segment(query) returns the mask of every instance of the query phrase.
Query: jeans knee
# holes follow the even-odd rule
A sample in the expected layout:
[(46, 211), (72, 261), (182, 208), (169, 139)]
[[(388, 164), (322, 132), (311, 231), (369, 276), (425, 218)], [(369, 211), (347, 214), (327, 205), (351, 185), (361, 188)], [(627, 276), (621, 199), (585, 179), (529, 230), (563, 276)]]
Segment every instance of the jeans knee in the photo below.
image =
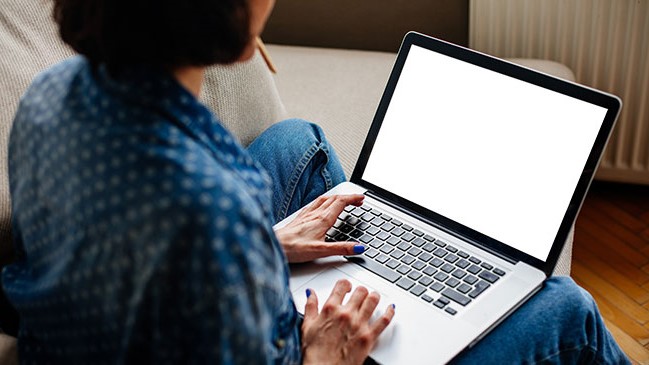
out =
[(557, 276), (550, 278), (547, 282), (547, 284), (554, 293), (553, 297), (556, 301), (555, 305), (565, 313), (569, 313), (577, 317), (588, 317), (596, 314), (597, 308), (596, 304), (592, 296), (587, 291), (576, 284), (572, 278), (565, 276)]
[(314, 123), (301, 119), (288, 119), (279, 122), (270, 127), (275, 130), (274, 132), (293, 140), (304, 141), (311, 141), (315, 143), (321, 143), (325, 141), (324, 133), (320, 126)]

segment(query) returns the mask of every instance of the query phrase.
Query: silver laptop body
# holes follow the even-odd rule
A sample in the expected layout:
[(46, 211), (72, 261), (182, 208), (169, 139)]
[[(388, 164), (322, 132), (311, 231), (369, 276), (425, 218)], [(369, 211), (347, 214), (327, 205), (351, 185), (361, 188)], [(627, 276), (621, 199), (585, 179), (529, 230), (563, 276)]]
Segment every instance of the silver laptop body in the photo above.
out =
[[(446, 42), (412, 32), (405, 37), (350, 182), (340, 184), (326, 194), (362, 193), (366, 196), (363, 208), (348, 207), (328, 234), (327, 240), (351, 240), (366, 243), (367, 252), (356, 257), (334, 257), (292, 266), (290, 285), (298, 311), (303, 312), (306, 300), (305, 288), (315, 289), (323, 303), (337, 280), (344, 278), (382, 294), (376, 315), (394, 302), (397, 310), (394, 319), (370, 355), (380, 363), (443, 364), (474, 345), (541, 288), (546, 278), (551, 274), (587, 191), (621, 106), (620, 100), (614, 96), (556, 78)], [(294, 215), (275, 225), (277, 229), (293, 219)]]

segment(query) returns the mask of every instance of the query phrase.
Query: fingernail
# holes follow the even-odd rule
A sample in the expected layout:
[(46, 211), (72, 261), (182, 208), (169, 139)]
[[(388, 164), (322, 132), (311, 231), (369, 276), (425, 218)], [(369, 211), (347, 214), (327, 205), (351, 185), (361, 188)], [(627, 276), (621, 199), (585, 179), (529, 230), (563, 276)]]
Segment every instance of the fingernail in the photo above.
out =
[(392, 304), (392, 307), (394, 311), (395, 309), (395, 304)]
[(306, 297), (309, 298), (311, 294), (311, 290), (310, 289), (306, 289)]
[(365, 250), (365, 246), (361, 245), (355, 245), (353, 249), (354, 254), (360, 254), (364, 252)]

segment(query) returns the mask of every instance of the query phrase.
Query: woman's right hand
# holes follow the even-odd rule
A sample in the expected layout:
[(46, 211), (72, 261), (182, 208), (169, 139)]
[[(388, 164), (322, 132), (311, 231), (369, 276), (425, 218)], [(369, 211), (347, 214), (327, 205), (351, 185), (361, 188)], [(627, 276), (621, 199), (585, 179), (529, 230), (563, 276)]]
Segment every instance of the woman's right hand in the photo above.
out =
[(384, 314), (372, 323), (368, 322), (379, 302), (380, 296), (377, 292), (369, 293), (365, 287), (357, 287), (346, 305), (342, 304), (345, 295), (351, 291), (351, 283), (347, 280), (340, 280), (336, 284), (319, 314), (317, 294), (312, 290), (307, 289), (307, 300), (302, 328), (302, 350), (305, 364), (362, 364), (375, 344), (379, 336), (390, 323), (394, 315), (394, 305), (389, 306)]

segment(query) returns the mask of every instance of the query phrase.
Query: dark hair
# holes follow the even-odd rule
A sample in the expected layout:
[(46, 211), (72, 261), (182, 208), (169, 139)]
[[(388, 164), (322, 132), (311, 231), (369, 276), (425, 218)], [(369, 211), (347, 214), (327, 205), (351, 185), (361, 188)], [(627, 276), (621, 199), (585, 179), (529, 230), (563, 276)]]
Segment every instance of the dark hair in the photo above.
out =
[(230, 63), (235, 61), (242, 53), (250, 38), (248, 0), (54, 0), (54, 19), (58, 24), (61, 38), (76, 51), (86, 56), (93, 65), (106, 64), (111, 72), (129, 65), (149, 65), (158, 67), (173, 68), (184, 66), (204, 66), (220, 63)]

